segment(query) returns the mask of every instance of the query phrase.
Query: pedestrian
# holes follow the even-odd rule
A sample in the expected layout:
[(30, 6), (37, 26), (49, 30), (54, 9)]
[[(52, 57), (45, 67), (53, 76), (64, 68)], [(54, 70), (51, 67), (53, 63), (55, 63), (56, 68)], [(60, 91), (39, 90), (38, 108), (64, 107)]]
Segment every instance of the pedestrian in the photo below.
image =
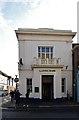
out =
[(11, 90), (10, 94), (11, 98), (11, 102), (13, 102), (14, 98), (14, 91)]
[(20, 99), (20, 95), (23, 95), (18, 91), (20, 90), (16, 90), (15, 93), (15, 94), (16, 106), (18, 105), (19, 107)]
[[(25, 94), (26, 96), (26, 104), (30, 104), (29, 103), (29, 101), (30, 89), (27, 89), (27, 93)], [(28, 106), (29, 105), (27, 105), (27, 106)]]
[(70, 101), (70, 95), (68, 89), (67, 92), (67, 100)]

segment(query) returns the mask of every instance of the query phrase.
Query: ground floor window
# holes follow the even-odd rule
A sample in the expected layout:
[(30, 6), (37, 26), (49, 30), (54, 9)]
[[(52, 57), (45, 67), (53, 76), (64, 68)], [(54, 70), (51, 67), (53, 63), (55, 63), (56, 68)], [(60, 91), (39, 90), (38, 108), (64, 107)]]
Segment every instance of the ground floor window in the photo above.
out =
[(61, 81), (62, 87), (61, 85), (62, 89), (62, 93), (65, 93), (66, 91), (66, 78), (62, 78), (62, 83)]
[(32, 92), (32, 78), (27, 78), (27, 89), (30, 89), (30, 92)]

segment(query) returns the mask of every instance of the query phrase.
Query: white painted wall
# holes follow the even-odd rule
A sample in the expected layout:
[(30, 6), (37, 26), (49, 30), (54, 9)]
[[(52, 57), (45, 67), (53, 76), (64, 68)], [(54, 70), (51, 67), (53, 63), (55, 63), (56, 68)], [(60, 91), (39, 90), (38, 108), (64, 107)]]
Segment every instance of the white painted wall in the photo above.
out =
[(61, 92), (61, 70), (59, 69), (55, 71), (57, 72), (56, 73), (54, 81), (54, 87), (55, 85), (54, 90), (54, 98), (61, 98), (62, 97)]
[(7, 81), (7, 77), (4, 76), (0, 74), (0, 88), (5, 87), (2, 89), (7, 90), (7, 84), (8, 86)]
[[(67, 82), (66, 80), (66, 90), (67, 90), (68, 90), (71, 96), (72, 96), (72, 71), (70, 70), (66, 71), (68, 70), (64, 70), (63, 72), (62, 70), (62, 78), (66, 78)], [(66, 94), (62, 94), (63, 97), (66, 97), (67, 94), (67, 91), (66, 92)]]
[[(19, 35), (18, 40), (19, 38), (19, 58), (22, 58), (23, 60), (23, 64), (22, 69), (19, 73), (20, 81), (20, 88), (19, 88), (21, 92), (23, 95), (24, 96), (25, 96), (26, 90), (27, 89), (26, 86), (26, 78), (32, 78), (33, 81), (32, 86), (33, 84), (33, 89), (31, 95), (30, 93), (30, 97), (39, 98), (43, 97), (41, 95), (42, 91), (41, 84), (41, 74), (45, 74), (39, 72), (39, 68), (37, 69), (32, 70), (31, 66), (32, 64), (33, 59), (34, 57), (38, 57), (38, 46), (53, 46), (54, 48), (54, 57), (59, 58), (61, 58), (61, 65), (68, 66), (68, 68), (66, 71), (64, 68), (62, 72), (61, 69), (56, 69), (56, 72), (54, 76), (54, 98), (60, 98), (65, 96), (66, 98), (66, 94), (63, 95), (61, 92), (61, 79), (62, 77), (66, 77), (67, 79), (67, 90), (69, 90), (72, 96), (72, 54), (71, 47), (72, 37), (70, 36), (63, 36), (57, 35), (59, 36), (52, 35), (54, 36), (50, 35), (21, 35), (23, 34)], [(35, 93), (34, 91), (34, 87), (39, 87), (39, 93)], [(50, 73), (45, 73), (48, 74), (52, 74)]]
[[(37, 51), (38, 46), (42, 46), (40, 45), (47, 46), (54, 46), (54, 57), (59, 58), (61, 58), (61, 64), (67, 66), (68, 64), (68, 69), (71, 69), (72, 71), (72, 57), (71, 50), (71, 46), (65, 43), (55, 43), (49, 42), (51, 43), (39, 42), (38, 43), (32, 42), (34, 43), (30, 42), (25, 42), (25, 45), (23, 45), (27, 47), (23, 47), (23, 46), (22, 42), (20, 46), (20, 51), (21, 51), (20, 54), (20, 58), (23, 58), (23, 61), (24, 65), (28, 68), (26, 69), (31, 69), (31, 66), (29, 65), (32, 65), (32, 61), (35, 56), (36, 58), (38, 54)], [(22, 52), (21, 50), (22, 49)], [(27, 52), (24, 52), (25, 51)]]

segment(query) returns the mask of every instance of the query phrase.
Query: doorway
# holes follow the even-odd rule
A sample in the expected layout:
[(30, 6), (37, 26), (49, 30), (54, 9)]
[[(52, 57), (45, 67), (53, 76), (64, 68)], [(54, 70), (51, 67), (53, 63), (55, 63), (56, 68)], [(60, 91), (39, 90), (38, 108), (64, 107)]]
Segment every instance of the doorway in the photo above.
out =
[(53, 80), (54, 76), (52, 75), (42, 75), (42, 99), (50, 99), (48, 100), (53, 99)]

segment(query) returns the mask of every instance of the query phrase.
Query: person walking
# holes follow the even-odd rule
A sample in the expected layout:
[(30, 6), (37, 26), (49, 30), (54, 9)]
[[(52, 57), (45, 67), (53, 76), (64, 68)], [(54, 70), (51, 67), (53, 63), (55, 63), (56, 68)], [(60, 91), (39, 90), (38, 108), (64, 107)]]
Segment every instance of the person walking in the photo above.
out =
[(70, 94), (68, 90), (67, 91), (67, 100), (70, 101)]
[(27, 89), (27, 93), (25, 94), (26, 96), (26, 104), (28, 107), (29, 101), (30, 89)]
[(20, 90), (16, 90), (15, 93), (15, 94), (16, 106), (18, 105), (19, 107), (20, 99), (20, 95), (23, 95), (18, 91)]
[(14, 91), (11, 91), (10, 94), (11, 98), (11, 102), (13, 102), (14, 98)]

